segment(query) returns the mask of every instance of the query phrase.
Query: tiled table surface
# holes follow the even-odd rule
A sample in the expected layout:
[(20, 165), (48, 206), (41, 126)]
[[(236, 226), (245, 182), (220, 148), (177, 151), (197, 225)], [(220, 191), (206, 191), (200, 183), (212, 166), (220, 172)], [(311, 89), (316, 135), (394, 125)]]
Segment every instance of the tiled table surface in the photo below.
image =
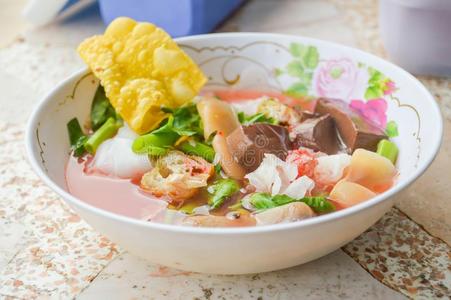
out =
[[(85, 37), (102, 31), (103, 27), (96, 10), (65, 23), (27, 32), (7, 46), (0, 49), (0, 140), (0, 298), (28, 299), (32, 298), (129, 299), (299, 299), (307, 297), (315, 299), (399, 299), (409, 297), (425, 299), (450, 296), (451, 286), (451, 253), (448, 245), (451, 241), (451, 148), (451, 79), (421, 78), (440, 103), (445, 120), (444, 145), (436, 161), (424, 176), (398, 198), (397, 209), (392, 209), (381, 221), (344, 248), (314, 262), (282, 271), (244, 276), (218, 276), (187, 273), (152, 264), (135, 257), (109, 242), (83, 221), (35, 176), (24, 159), (23, 138), (23, 126), (34, 104), (58, 82), (82, 66), (73, 48)], [(254, 0), (245, 5), (234, 17), (221, 27), (219, 31), (261, 31), (297, 34), (325, 39), (360, 48), (384, 56), (384, 52), (377, 34), (376, 1), (322, 0)]]

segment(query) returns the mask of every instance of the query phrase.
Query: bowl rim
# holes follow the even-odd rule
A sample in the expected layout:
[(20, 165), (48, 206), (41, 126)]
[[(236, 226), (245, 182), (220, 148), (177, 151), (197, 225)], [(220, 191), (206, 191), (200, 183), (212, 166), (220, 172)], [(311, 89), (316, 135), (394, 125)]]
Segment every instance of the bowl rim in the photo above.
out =
[(227, 37), (252, 38), (263, 37), (277, 39), (284, 38), (301, 39), (307, 42), (311, 42), (320, 47), (337, 47), (350, 52), (355, 52), (370, 58), (379, 64), (385, 64), (394, 69), (412, 82), (418, 89), (423, 91), (425, 97), (424, 101), (428, 101), (431, 105), (436, 127), (439, 134), (437, 139), (433, 142), (431, 154), (419, 165), (417, 169), (402, 182), (394, 186), (387, 191), (374, 197), (369, 200), (339, 211), (295, 222), (259, 226), (226, 228), (228, 227), (193, 227), (159, 223), (142, 220), (114, 213), (91, 205), (77, 198), (57, 185), (47, 174), (39, 164), (37, 154), (33, 151), (34, 133), (40, 116), (47, 104), (54, 98), (54, 94), (70, 82), (89, 71), (87, 66), (74, 73), (59, 84), (46, 95), (42, 99), (35, 107), (28, 121), (25, 136), (25, 142), (27, 158), (34, 171), (44, 182), (48, 186), (72, 206), (82, 208), (89, 211), (93, 214), (120, 222), (124, 222), (136, 226), (143, 226), (155, 230), (163, 230), (174, 233), (183, 233), (207, 235), (235, 235), (260, 234), (276, 231), (293, 230), (330, 222), (353, 215), (377, 205), (387, 200), (411, 184), (425, 172), (437, 155), (443, 138), (443, 124), (441, 112), (437, 103), (431, 94), (421, 82), (411, 74), (394, 64), (386, 60), (365, 51), (336, 43), (308, 37), (286, 34), (242, 32), (231, 32), (229, 33), (215, 33), (189, 36), (175, 39), (177, 43), (208, 39), (212, 37), (219, 38)]

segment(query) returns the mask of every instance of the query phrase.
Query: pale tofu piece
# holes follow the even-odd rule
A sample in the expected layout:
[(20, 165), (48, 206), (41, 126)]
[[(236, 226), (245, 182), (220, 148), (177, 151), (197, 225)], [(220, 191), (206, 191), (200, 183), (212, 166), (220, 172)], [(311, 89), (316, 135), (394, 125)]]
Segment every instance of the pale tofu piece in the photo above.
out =
[(330, 200), (335, 201), (334, 202), (338, 208), (347, 208), (365, 201), (372, 198), (372, 197), (376, 196), (376, 193), (359, 184), (343, 180), (341, 180), (335, 185), (330, 194), (329, 197)]
[(308, 218), (315, 216), (314, 212), (309, 206), (302, 202), (294, 202), (285, 205), (269, 209), (255, 215), (255, 218), (257, 222), (257, 225), (266, 225), (292, 222)]
[(351, 161), (348, 167), (348, 171), (345, 180), (351, 182), (357, 183), (371, 190), (376, 193), (380, 193), (383, 192), (391, 187), (397, 174), (396, 168), (390, 160), (374, 152), (363, 149), (356, 149), (351, 158)]

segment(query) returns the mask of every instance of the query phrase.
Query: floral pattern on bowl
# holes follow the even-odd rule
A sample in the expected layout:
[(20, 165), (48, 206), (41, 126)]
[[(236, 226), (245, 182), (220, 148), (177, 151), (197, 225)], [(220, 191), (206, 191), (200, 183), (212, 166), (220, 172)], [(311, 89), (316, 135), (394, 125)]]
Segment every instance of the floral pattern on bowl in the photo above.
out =
[(289, 47), (292, 59), (283, 69), (276, 68), (275, 72), (276, 76), (286, 75), (294, 78), (297, 80), (284, 90), (285, 94), (295, 97), (304, 97), (309, 96), (318, 97), (335, 98), (347, 101), (352, 109), (358, 112), (377, 126), (384, 129), (389, 137), (394, 137), (398, 135), (397, 124), (392, 120), (387, 123), (387, 109), (388, 107), (386, 97), (388, 97), (396, 91), (396, 86), (394, 82), (379, 71), (362, 63), (358, 63), (347, 57), (335, 57), (327, 59), (321, 59), (317, 48), (313, 46), (309, 46), (298, 43), (291, 43)]

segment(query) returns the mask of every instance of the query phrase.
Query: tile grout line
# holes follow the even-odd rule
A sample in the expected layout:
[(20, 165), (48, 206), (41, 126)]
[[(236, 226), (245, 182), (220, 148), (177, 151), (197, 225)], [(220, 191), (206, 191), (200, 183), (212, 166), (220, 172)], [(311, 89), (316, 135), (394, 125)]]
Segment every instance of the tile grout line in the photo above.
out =
[(410, 299), (414, 299), (411, 297), (406, 295), (399, 290), (388, 284), (379, 280), (375, 275), (370, 272), (368, 268), (362, 263), (354, 258), (349, 250), (346, 249), (346, 246), (339, 248), (355, 262), (367, 273), (373, 278), (391, 290), (392, 290), (404, 296), (406, 296)]
[(97, 271), (99, 272), (93, 276), (86, 285), (86, 286), (81, 289), (76, 296), (75, 294), (73, 298), (73, 300), (77, 299), (78, 297), (82, 295), (83, 292), (89, 288), (91, 284), (95, 281), (97, 277), (101, 275), (101, 274), (111, 263), (115, 261), (127, 252), (126, 251), (119, 254), (114, 258), (111, 260), (106, 264), (104, 266), (101, 270)]

